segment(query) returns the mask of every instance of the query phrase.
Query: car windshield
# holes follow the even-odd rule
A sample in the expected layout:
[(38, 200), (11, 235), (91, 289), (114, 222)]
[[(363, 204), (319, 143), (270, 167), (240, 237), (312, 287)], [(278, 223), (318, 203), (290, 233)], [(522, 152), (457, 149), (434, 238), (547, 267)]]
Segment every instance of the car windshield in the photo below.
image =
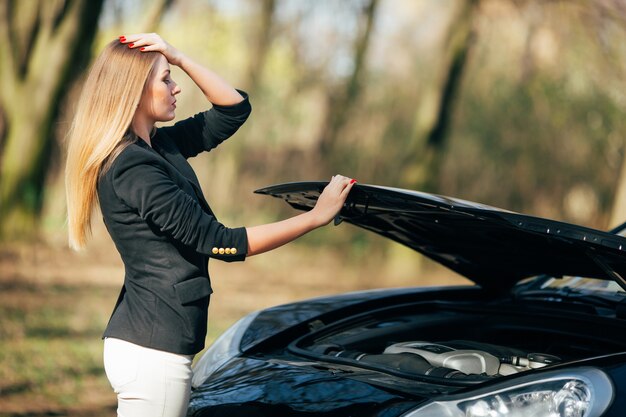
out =
[[(518, 283), (518, 288), (532, 288), (535, 290), (574, 290), (586, 292), (600, 292), (606, 294), (611, 293), (613, 294), (626, 295), (626, 291), (615, 281), (607, 279), (608, 280), (575, 276), (551, 277), (544, 276), (533, 277), (523, 280)], [(626, 237), (626, 222), (611, 230), (610, 232), (618, 235)]]
[(614, 281), (608, 280), (571, 276), (565, 276), (561, 278), (549, 278), (542, 283), (539, 288), (544, 289), (562, 289), (566, 288), (571, 289), (584, 290), (611, 293), (626, 293), (624, 289), (620, 287), (618, 283)]

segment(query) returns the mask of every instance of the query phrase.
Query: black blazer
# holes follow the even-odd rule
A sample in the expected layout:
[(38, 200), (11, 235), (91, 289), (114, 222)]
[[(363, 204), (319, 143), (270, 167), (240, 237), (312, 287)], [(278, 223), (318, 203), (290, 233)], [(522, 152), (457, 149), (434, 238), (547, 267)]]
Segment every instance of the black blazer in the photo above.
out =
[(97, 188), (99, 201), (105, 224), (121, 256), (125, 269), (124, 284), (103, 337), (114, 337), (147, 347), (182, 354), (194, 354), (203, 349), (206, 334), (209, 298), (212, 292), (208, 271), (208, 258), (212, 257), (227, 261), (243, 261), (249, 248), (245, 228), (228, 228), (219, 223), (203, 195), (197, 177), (186, 159), (213, 148), (232, 135), (245, 121), (252, 110), (247, 95), (241, 91), (245, 98), (242, 102), (232, 106), (215, 105), (209, 110), (170, 126), (157, 129), (151, 141), (152, 147), (140, 139), (127, 147), (115, 158), (109, 170), (99, 178)]

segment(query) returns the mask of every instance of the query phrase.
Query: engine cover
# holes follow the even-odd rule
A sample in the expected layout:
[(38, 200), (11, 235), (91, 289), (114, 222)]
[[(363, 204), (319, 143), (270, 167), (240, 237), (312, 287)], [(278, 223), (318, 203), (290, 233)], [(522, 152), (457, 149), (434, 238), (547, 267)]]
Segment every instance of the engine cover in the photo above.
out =
[[(515, 349), (506, 352), (506, 348), (496, 346), (484, 345), (485, 350), (475, 349), (463, 349), (463, 344), (472, 345), (471, 342), (456, 341), (444, 344), (424, 341), (399, 342), (389, 346), (382, 353), (387, 354), (411, 353), (419, 356), (429, 362), (432, 366), (453, 369), (468, 375), (487, 375), (491, 376), (502, 375), (508, 375), (532, 369), (543, 367), (547, 365), (560, 362), (560, 358), (552, 355), (533, 353), (524, 353)], [(485, 351), (490, 349), (493, 353)]]

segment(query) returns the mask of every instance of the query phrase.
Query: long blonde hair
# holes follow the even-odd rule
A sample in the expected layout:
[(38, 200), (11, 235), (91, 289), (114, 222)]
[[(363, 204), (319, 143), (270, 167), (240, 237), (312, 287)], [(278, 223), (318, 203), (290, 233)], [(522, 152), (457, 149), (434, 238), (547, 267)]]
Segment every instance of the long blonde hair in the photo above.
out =
[(105, 173), (113, 160), (135, 137), (131, 130), (131, 124), (144, 89), (158, 56), (158, 52), (142, 52), (130, 48), (116, 40), (107, 45), (103, 51), (94, 62), (83, 87), (72, 126), (68, 135), (68, 144), (65, 177), (67, 206), (69, 241), (70, 247), (76, 250), (83, 249), (91, 232), (91, 221), (94, 205), (97, 201), (97, 183), (99, 176)]

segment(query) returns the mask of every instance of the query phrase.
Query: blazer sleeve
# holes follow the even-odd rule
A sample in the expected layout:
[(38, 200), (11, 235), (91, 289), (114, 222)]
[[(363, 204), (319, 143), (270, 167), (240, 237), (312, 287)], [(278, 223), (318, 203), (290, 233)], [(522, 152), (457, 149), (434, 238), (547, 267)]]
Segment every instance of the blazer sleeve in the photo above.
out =
[(141, 218), (157, 227), (161, 231), (177, 241), (196, 250), (200, 253), (226, 261), (244, 261), (248, 248), (247, 233), (245, 227), (233, 228), (225, 227), (212, 216), (204, 211), (196, 200), (178, 186), (169, 176), (161, 160), (148, 152), (125, 152), (118, 156), (111, 170), (112, 185), (118, 198), (128, 206), (136, 210)]
[(186, 158), (193, 157), (204, 151), (209, 151), (234, 134), (247, 119), (251, 112), (251, 107), (247, 92), (236, 90), (245, 98), (237, 104), (225, 106), (214, 104), (211, 109), (178, 122), (171, 126), (159, 128), (159, 131), (172, 139), (179, 149), (182, 155)]

